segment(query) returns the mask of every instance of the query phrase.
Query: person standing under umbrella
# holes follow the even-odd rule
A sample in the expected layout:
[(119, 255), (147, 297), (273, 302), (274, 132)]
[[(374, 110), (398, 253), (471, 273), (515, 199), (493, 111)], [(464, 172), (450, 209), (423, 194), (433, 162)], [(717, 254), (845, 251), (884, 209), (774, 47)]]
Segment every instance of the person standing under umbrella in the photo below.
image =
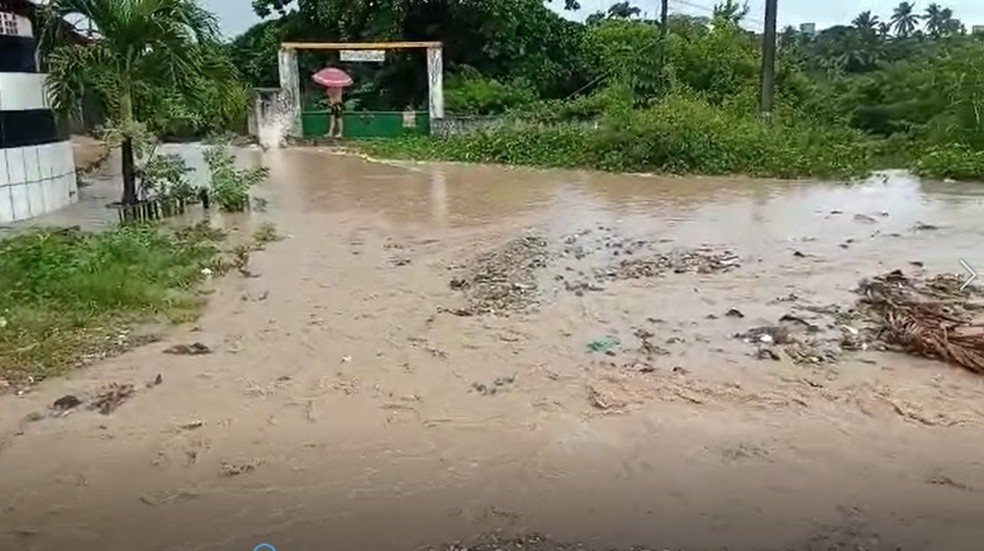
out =
[(327, 137), (332, 138), (342, 138), (343, 132), (343, 121), (342, 116), (343, 112), (342, 87), (328, 87), (327, 90), (329, 113), (329, 127)]
[(344, 87), (350, 86), (353, 82), (351, 78), (342, 70), (332, 67), (325, 67), (313, 75), (313, 80), (327, 89), (327, 93), (329, 104), (329, 111), (330, 121), (328, 133), (328, 137), (341, 138), (343, 131), (343, 124), (342, 117), (343, 111), (342, 92)]

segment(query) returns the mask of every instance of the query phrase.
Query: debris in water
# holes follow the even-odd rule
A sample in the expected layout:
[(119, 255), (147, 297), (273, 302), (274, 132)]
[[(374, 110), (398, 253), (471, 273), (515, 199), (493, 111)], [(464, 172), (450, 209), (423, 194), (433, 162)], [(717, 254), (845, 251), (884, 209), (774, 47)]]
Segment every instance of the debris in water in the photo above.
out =
[(590, 352), (603, 352), (608, 350), (619, 344), (620, 342), (618, 338), (613, 336), (604, 336), (606, 337), (597, 338), (591, 341), (587, 345), (587, 347)]
[(538, 303), (536, 296), (538, 289), (535, 277), (537, 271), (545, 267), (547, 262), (547, 240), (534, 234), (511, 240), (499, 248), (481, 255), (474, 260), (467, 273), (451, 280), (450, 284), (451, 288), (463, 291), (467, 296), (469, 304), (467, 308), (461, 309), (462, 313), (469, 312), (474, 315), (491, 314), (525, 311), (536, 307)]
[(90, 409), (97, 410), (102, 414), (107, 415), (116, 410), (119, 406), (133, 395), (135, 390), (132, 384), (124, 384), (112, 383), (99, 392), (90, 405)]
[(979, 317), (984, 305), (960, 292), (962, 281), (959, 277), (942, 275), (926, 279), (908, 278), (899, 269), (861, 282), (856, 292), (862, 295), (858, 302), (858, 309), (877, 325), (879, 337), (888, 344), (911, 354), (943, 360), (963, 367), (977, 374), (984, 374), (984, 324)]
[(780, 355), (776, 351), (771, 348), (763, 347), (759, 348), (755, 355), (757, 359), (763, 360), (767, 360), (780, 361), (781, 359)]
[(878, 221), (874, 218), (865, 214), (856, 214), (853, 220), (866, 223), (874, 223)]
[(75, 408), (82, 404), (82, 401), (74, 395), (65, 395), (54, 401), (53, 406), (54, 409), (65, 411)]
[(726, 317), (744, 318), (745, 317), (743, 313), (739, 310), (735, 308), (730, 308), (725, 314)]
[(822, 363), (836, 360), (841, 350), (837, 343), (837, 335), (830, 336), (822, 334), (820, 327), (794, 315), (786, 314), (779, 319), (778, 325), (755, 327), (743, 333), (736, 334), (735, 337), (759, 345), (754, 354), (759, 359), (779, 360), (780, 356), (772, 345), (780, 346), (795, 363)]
[(667, 254), (661, 254), (653, 257), (625, 259), (614, 266), (599, 273), (600, 277), (615, 280), (638, 279), (655, 277), (660, 276), (667, 272), (708, 274), (713, 273), (726, 272), (739, 267), (738, 259), (736, 255), (730, 251), (717, 251), (707, 248), (692, 250), (674, 250)]
[(200, 342), (196, 342), (191, 344), (178, 344), (170, 347), (164, 350), (164, 354), (181, 355), (202, 355), (211, 354), (212, 350), (206, 345)]
[(588, 402), (595, 408), (604, 411), (625, 407), (626, 404), (622, 401), (616, 400), (609, 396), (606, 396), (593, 387), (589, 388)]
[(918, 221), (913, 227), (913, 231), (934, 231), (942, 229), (940, 226), (936, 225), (923, 223)]
[(505, 391), (507, 386), (513, 384), (515, 381), (515, 376), (506, 376), (496, 378), (491, 384), (474, 383), (470, 386), (474, 391), (484, 396), (494, 395), (501, 391)]
[(253, 471), (263, 463), (257, 459), (253, 459), (244, 463), (232, 463), (223, 461), (220, 468), (220, 474), (230, 477), (242, 475)]

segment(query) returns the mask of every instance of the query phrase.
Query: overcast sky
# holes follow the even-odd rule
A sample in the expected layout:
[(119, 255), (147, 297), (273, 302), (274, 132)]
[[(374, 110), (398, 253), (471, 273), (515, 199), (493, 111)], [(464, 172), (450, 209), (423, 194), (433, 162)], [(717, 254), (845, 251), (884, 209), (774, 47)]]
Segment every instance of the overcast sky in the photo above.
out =
[[(861, 11), (868, 10), (884, 18), (890, 15), (893, 7), (898, 4), (898, 0), (828, 0), (820, 2), (816, 0), (779, 0), (779, 27), (791, 24), (796, 25), (805, 22), (815, 22), (819, 28), (835, 24), (848, 22)], [(230, 38), (244, 31), (258, 21), (251, 8), (251, 0), (202, 0), (205, 7), (216, 13), (219, 18), (223, 34)], [(940, 4), (953, 9), (955, 13), (968, 27), (973, 24), (984, 24), (984, 0), (940, 0)], [(672, 13), (685, 13), (693, 15), (708, 14), (715, 0), (668, 0)], [(761, 29), (764, 9), (764, 0), (749, 0), (750, 11), (747, 27)], [(614, 0), (580, 0), (582, 7), (581, 12), (567, 16), (579, 19), (600, 9), (606, 9)], [(638, 0), (631, 2), (652, 16), (658, 12), (659, 0)], [(917, 2), (917, 10), (923, 10), (929, 1)], [(563, 0), (554, 0), (555, 10), (563, 6)]]

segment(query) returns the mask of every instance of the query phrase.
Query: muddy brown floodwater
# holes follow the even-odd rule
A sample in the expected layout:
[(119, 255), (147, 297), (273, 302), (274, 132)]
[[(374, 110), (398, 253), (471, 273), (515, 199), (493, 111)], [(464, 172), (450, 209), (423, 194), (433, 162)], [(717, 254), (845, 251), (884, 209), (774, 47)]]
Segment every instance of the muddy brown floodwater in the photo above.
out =
[[(170, 330), (162, 340), (18, 395), (0, 397), (0, 548), (14, 550), (249, 550), (266, 541), (281, 551), (324, 549), (388, 551), (433, 548), (497, 532), (505, 538), (537, 532), (575, 548), (730, 549), (881, 549), (978, 551), (984, 526), (984, 383), (951, 365), (876, 350), (850, 351), (831, 340), (803, 350), (762, 349), (774, 339), (747, 331), (778, 321), (838, 331), (835, 313), (853, 304), (858, 280), (900, 267), (908, 273), (960, 273), (959, 259), (981, 262), (981, 187), (923, 183), (892, 173), (858, 184), (662, 178), (486, 167), (377, 163), (315, 150), (282, 150), (263, 154), (273, 177), (259, 192), (270, 204), (255, 220), (270, 220), (289, 237), (252, 256), (249, 277), (231, 276), (215, 282), (210, 305), (199, 324)], [(108, 415), (63, 401), (67, 414), (50, 409), (61, 396), (93, 397), (110, 383), (117, 399)], [(558, 548), (537, 538), (498, 542), (487, 539), (477, 549)], [(199, 341), (211, 354), (166, 354), (162, 351)]]

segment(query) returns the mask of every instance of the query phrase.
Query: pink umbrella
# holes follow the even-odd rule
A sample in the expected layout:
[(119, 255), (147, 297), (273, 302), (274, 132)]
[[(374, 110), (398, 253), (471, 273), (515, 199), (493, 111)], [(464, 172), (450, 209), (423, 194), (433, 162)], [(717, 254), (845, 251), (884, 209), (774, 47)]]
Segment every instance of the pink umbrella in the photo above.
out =
[(353, 84), (352, 78), (346, 73), (340, 69), (332, 67), (325, 67), (314, 74), (312, 78), (318, 84), (328, 88), (341, 88), (349, 86)]

